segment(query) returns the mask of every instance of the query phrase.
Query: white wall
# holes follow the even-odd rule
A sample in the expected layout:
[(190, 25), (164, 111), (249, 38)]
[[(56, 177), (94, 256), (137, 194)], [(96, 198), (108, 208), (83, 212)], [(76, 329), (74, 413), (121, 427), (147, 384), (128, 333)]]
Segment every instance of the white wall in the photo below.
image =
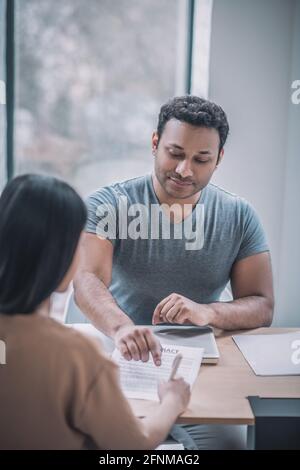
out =
[[(288, 137), (286, 159), (283, 217), (282, 222), (281, 254), (280, 273), (280, 284), (281, 286), (277, 300), (277, 308), (279, 312), (278, 319), (281, 324), (300, 325), (300, 213), (300, 152), (299, 148), (300, 136), (300, 104), (293, 104), (290, 99), (289, 105), (288, 126)], [(300, 0), (295, 3), (292, 44), (292, 52), (291, 73), (290, 84), (295, 80), (300, 80)]]
[(299, 62), (300, 49), (299, 30), (299, 19), (296, 22), (296, 12), (299, 16), (299, 0), (214, 0), (212, 20), (209, 98), (223, 106), (228, 115), (231, 131), (225, 150), (225, 159), (215, 176), (214, 181), (229, 190), (245, 197), (254, 205), (260, 216), (266, 231), (271, 250), (276, 294), (275, 325), (289, 325), (300, 326), (300, 306), (298, 300), (298, 290), (300, 294), (300, 258), (299, 213), (298, 204), (300, 200), (299, 158), (297, 152), (296, 141), (300, 128), (296, 121), (299, 121), (300, 105), (290, 105), (292, 74), (295, 79), (300, 79)]

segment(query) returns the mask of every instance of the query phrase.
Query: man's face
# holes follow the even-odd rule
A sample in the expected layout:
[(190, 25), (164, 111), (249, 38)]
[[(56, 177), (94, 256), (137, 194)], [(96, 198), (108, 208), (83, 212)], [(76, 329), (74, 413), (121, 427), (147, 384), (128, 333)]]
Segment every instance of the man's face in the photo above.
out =
[[(219, 152), (219, 145), (220, 141), (218, 131), (214, 129), (194, 126), (171, 118), (166, 124), (157, 147), (158, 137), (155, 132), (152, 137), (152, 145), (155, 150), (155, 174), (161, 186), (169, 196), (179, 199), (185, 199), (190, 197), (202, 190), (209, 182), (216, 168)], [(223, 151), (221, 149), (219, 162), (223, 156)]]

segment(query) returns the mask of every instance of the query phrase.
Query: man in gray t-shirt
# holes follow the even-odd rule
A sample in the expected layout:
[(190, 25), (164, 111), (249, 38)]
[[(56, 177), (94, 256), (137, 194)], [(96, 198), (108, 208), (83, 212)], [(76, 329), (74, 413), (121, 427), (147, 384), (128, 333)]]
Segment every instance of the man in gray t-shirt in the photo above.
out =
[[(152, 137), (152, 151), (154, 159), (154, 170), (152, 174), (102, 188), (88, 198), (88, 222), (83, 240), (82, 261), (74, 282), (76, 302), (88, 319), (100, 330), (112, 337), (125, 358), (148, 360), (150, 351), (156, 364), (160, 364), (160, 344), (149, 329), (138, 325), (165, 322), (181, 324), (210, 325), (223, 329), (254, 328), (271, 324), (273, 312), (273, 292), (270, 256), (262, 227), (254, 210), (245, 200), (210, 183), (210, 179), (223, 158), (225, 143), (229, 128), (226, 115), (220, 106), (194, 96), (173, 98), (161, 108), (157, 128)], [(229, 280), (234, 300), (219, 303), (220, 295)]]
[[(112, 278), (109, 290), (120, 308), (137, 324), (151, 324), (154, 311), (159, 302), (174, 292), (184, 296), (200, 304), (210, 304), (219, 300), (221, 293), (228, 282), (233, 264), (249, 256), (268, 251), (264, 233), (257, 216), (253, 209), (246, 201), (211, 184), (202, 189), (201, 195), (188, 219), (176, 224), (178, 238), (175, 238), (169, 218), (161, 208), (156, 196), (151, 175), (147, 175), (103, 188), (91, 195), (88, 200), (88, 220), (86, 228), (87, 232), (110, 240), (113, 245), (114, 254), (112, 269)], [(157, 220), (160, 232), (154, 233), (149, 230)], [(187, 237), (187, 230), (182, 230), (190, 218), (191, 230)], [(134, 215), (128, 215), (129, 208), (134, 206)], [(164, 240), (162, 236), (163, 226), (167, 227)], [(121, 228), (120, 220), (125, 220)], [(200, 238), (197, 246), (197, 234)], [(133, 232), (133, 224), (137, 230)]]
[[(157, 128), (152, 137), (152, 151), (154, 158), (154, 170), (152, 174), (102, 188), (88, 198), (88, 221), (82, 245), (82, 260), (74, 283), (75, 301), (86, 316), (98, 329), (114, 339), (116, 345), (126, 359), (147, 361), (151, 352), (155, 364), (159, 366), (161, 359), (160, 345), (150, 329), (142, 325), (164, 322), (180, 324), (210, 325), (223, 329), (254, 328), (271, 324), (273, 312), (273, 292), (270, 256), (263, 229), (253, 208), (245, 200), (210, 183), (211, 177), (222, 160), (229, 127), (224, 111), (214, 103), (192, 96), (173, 98), (161, 108)], [(188, 448), (203, 448), (216, 449), (245, 447), (245, 428), (203, 426), (174, 426), (171, 434)], [(231, 284), (233, 301), (219, 302), (220, 296), (229, 280)]]

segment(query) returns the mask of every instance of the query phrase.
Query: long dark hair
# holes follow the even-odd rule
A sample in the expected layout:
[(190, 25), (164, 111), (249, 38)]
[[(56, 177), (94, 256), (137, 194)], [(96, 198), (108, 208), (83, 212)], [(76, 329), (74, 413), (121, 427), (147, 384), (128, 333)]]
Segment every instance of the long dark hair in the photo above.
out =
[(46, 176), (27, 174), (15, 178), (7, 184), (0, 198), (0, 312), (8, 314), (23, 313), (31, 313), (45, 300), (53, 293), (62, 281), (70, 266), (77, 247), (80, 235), (86, 220), (86, 209), (82, 200), (72, 187), (56, 178)]

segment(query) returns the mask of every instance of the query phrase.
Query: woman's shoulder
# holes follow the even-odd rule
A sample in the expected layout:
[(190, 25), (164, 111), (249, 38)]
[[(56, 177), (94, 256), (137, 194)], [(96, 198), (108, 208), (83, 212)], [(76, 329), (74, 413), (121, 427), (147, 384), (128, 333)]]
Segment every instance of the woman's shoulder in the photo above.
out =
[(76, 367), (84, 363), (85, 367), (98, 368), (114, 368), (115, 364), (105, 352), (100, 340), (98, 340), (80, 332), (71, 327), (65, 325), (52, 318), (48, 317), (49, 318), (44, 318), (40, 325), (41, 335), (47, 343), (48, 347), (58, 355), (60, 355), (65, 364), (68, 362), (76, 365)]

